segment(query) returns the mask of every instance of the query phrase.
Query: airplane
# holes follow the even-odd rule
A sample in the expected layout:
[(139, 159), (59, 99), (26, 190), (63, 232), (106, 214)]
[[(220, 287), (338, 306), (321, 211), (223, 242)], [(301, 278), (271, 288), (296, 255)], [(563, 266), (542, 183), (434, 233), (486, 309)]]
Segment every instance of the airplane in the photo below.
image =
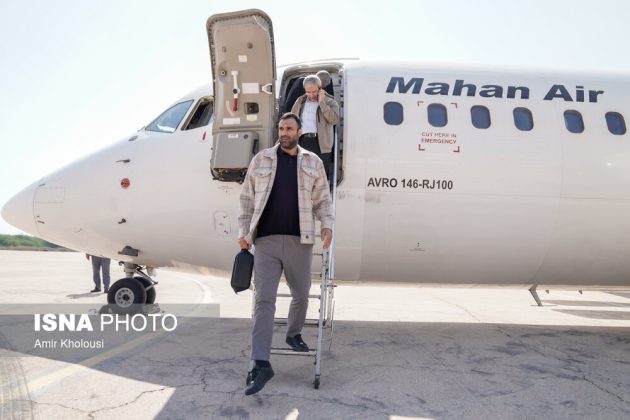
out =
[[(292, 83), (300, 77), (325, 69), (331, 73), (342, 116), (336, 128), (336, 182), (333, 187), (336, 215), (334, 242), (335, 280), (408, 283), (436, 286), (501, 286), (529, 288), (537, 300), (536, 288), (627, 289), (630, 282), (630, 141), (624, 117), (630, 115), (628, 75), (474, 67), (405, 62), (378, 62), (349, 59), (320, 60), (276, 67), (272, 21), (263, 11), (253, 9), (211, 16), (206, 22), (214, 81), (185, 95), (139, 131), (35, 181), (11, 198), (2, 208), (2, 218), (22, 231), (66, 247), (124, 262), (126, 277), (118, 281), (145, 291), (132, 298), (135, 304), (155, 301), (154, 268), (206, 273), (230, 271), (237, 250), (237, 219), (240, 185), (253, 154), (275, 143), (278, 111)], [(112, 285), (107, 301), (116, 302)]]

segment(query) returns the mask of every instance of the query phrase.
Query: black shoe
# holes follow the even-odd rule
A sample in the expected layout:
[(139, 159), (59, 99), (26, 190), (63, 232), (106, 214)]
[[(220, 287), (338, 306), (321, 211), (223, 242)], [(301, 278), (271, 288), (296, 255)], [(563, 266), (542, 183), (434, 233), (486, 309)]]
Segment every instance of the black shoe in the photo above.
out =
[(253, 370), (251, 371), (249, 371), (246, 378), (246, 386), (249, 386), (253, 381)]
[(248, 385), (245, 390), (245, 395), (251, 395), (256, 393), (260, 391), (269, 380), (274, 376), (274, 372), (271, 366), (267, 367), (263, 367), (255, 366), (252, 371), (248, 373), (247, 381)]
[(302, 339), (301, 334), (297, 334), (296, 336), (292, 337), (286, 337), (286, 342), (290, 347), (291, 345), (292, 350), (298, 352), (308, 352), (309, 350), (308, 346), (307, 345)]
[(96, 287), (90, 291), (91, 293), (100, 292), (101, 290), (100, 288)]
[(108, 293), (109, 291), (109, 287), (105, 287), (104, 290), (103, 294), (104, 293)]

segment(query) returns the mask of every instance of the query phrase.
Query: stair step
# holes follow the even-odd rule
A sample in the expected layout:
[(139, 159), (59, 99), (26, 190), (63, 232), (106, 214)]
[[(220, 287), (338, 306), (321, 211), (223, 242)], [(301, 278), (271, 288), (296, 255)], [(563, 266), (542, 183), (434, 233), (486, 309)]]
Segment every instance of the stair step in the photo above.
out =
[(316, 356), (316, 350), (310, 350), (307, 352), (297, 352), (288, 347), (272, 347), (271, 350), (271, 354), (289, 355), (300, 356)]
[[(293, 296), (289, 293), (279, 293), (278, 292), (277, 297), (291, 297)], [(308, 298), (319, 299), (320, 297), (320, 295), (318, 293), (317, 295), (313, 294), (309, 294)]]
[[(306, 319), (305, 323), (304, 324), (305, 327), (317, 327), (319, 322), (319, 319)], [(287, 325), (288, 319), (286, 318), (275, 318), (274, 321), (274, 325)], [(326, 325), (326, 321), (324, 318), (323, 323), (324, 327)]]
[[(312, 271), (311, 274), (312, 279), (320, 279), (321, 277), (321, 272), (318, 272)], [(286, 278), (283, 274), (281, 277), (281, 280), (284, 282), (286, 282)], [(328, 278), (330, 278), (329, 276)]]

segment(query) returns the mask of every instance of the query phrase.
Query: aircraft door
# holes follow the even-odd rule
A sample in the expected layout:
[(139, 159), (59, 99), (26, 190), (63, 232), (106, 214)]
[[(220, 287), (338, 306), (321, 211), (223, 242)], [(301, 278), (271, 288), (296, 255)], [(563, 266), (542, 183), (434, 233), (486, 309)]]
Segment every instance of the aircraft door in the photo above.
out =
[(276, 76), (273, 32), (271, 20), (264, 12), (255, 9), (214, 15), (207, 20), (207, 30), (212, 66), (215, 103), (215, 119), (212, 127), (213, 139), (213, 152), (211, 160), (211, 169), (213, 177), (221, 181), (241, 182), (245, 175), (249, 162), (259, 149), (271, 147), (274, 141), (274, 127), (276, 102), (274, 89)]

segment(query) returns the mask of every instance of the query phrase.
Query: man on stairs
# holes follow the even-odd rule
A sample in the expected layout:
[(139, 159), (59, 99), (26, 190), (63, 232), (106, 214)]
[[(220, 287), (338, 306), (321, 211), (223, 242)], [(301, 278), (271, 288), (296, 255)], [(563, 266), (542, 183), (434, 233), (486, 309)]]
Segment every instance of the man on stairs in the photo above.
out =
[(245, 395), (251, 395), (261, 390), (274, 373), (269, 362), (272, 341), (276, 296), (280, 278), (283, 270), (293, 298), (289, 310), (286, 342), (295, 351), (309, 351), (301, 336), (301, 331), (305, 321), (311, 282), (311, 266), (315, 229), (315, 217), (321, 221), (321, 236), (324, 242), (324, 248), (328, 248), (332, 240), (332, 225), (334, 220), (331, 197), (323, 163), (317, 155), (297, 145), (302, 131), (300, 117), (291, 113), (286, 113), (279, 120), (279, 142), (273, 147), (259, 152), (250, 163), (240, 196), (239, 227), (239, 244), (243, 250), (255, 245), (254, 267), (255, 303), (251, 358), (255, 365), (248, 374)]

